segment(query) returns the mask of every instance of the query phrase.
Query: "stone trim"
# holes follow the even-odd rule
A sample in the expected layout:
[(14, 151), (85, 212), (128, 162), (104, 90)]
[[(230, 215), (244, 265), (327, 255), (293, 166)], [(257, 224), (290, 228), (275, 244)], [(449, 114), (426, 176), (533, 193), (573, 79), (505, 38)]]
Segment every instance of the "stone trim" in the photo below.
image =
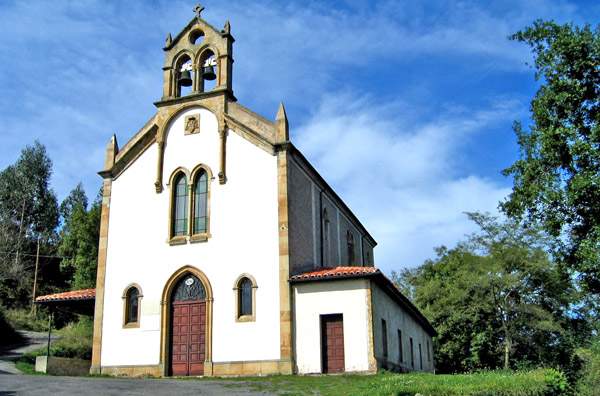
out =
[(292, 330), (292, 320), (291, 287), (288, 281), (290, 269), (289, 266), (290, 259), (289, 250), (289, 214), (288, 183), (288, 153), (285, 148), (277, 153), (278, 179), (278, 209), (279, 255), (279, 278), (280, 300), (280, 359), (289, 363), (289, 371), (285, 371), (284, 374), (292, 374), (293, 359)]
[(212, 363), (213, 376), (221, 376), (225, 377), (230, 376), (258, 376), (284, 374), (289, 374), (291, 368), (289, 361), (281, 360), (262, 360), (258, 361), (244, 361), (216, 362)]
[(105, 178), (103, 184), (103, 191), (100, 226), (98, 256), (94, 320), (93, 329), (92, 362), (91, 363), (90, 374), (101, 374), (102, 325), (103, 327), (104, 301), (108, 239), (110, 204), (112, 182), (112, 178)]
[(102, 366), (102, 374), (113, 376), (142, 377), (150, 376), (155, 377), (163, 377), (163, 368), (159, 363), (158, 365), (126, 365), (106, 366)]
[(165, 284), (161, 301), (161, 324), (160, 365), (162, 368), (162, 376), (168, 376), (170, 352), (169, 348), (170, 314), (170, 302), (172, 289), (181, 278), (187, 274), (190, 273), (197, 277), (203, 284), (206, 294), (206, 315), (205, 338), (205, 352), (204, 375), (212, 375), (212, 345), (213, 305), (213, 292), (210, 282), (204, 273), (199, 269), (189, 265), (182, 267), (172, 274)]
[(373, 307), (372, 288), (372, 284), (370, 280), (366, 280), (366, 299), (367, 315), (368, 337), (368, 366), (370, 372), (377, 372), (377, 361), (375, 356), (374, 337), (374, 328), (375, 324), (373, 316)]
[[(251, 275), (247, 273), (243, 273), (235, 280), (233, 288), (234, 294), (234, 316), (236, 322), (256, 322), (256, 291), (258, 287), (255, 278)], [(252, 315), (239, 315), (239, 297), (240, 289), (239, 287), (240, 281), (245, 278), (250, 279), (252, 286)]]
[[(289, 362), (280, 360), (249, 360), (245, 361), (231, 361), (210, 363), (210, 368), (211, 374), (206, 373), (205, 367), (205, 376), (231, 377), (246, 376), (260, 376), (284, 374), (288, 371)], [(102, 369), (103, 374), (114, 376), (141, 377), (142, 376), (165, 377), (163, 364), (156, 365), (127, 365), (103, 366)]]
[[(141, 300), (143, 296), (142, 290), (140, 286), (136, 283), (130, 283), (124, 290), (122, 295), (123, 303), (123, 328), (139, 328), (141, 319)], [(134, 288), (137, 289), (138, 293), (137, 321), (133, 322), (127, 322), (128, 312), (128, 306), (127, 295), (130, 289)]]

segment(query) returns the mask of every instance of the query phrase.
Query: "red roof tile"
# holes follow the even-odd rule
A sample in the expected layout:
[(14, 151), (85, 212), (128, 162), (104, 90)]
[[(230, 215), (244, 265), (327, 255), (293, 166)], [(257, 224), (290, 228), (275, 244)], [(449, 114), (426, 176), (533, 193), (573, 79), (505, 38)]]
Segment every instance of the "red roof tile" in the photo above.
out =
[(327, 268), (296, 275), (292, 276), (289, 280), (294, 281), (303, 281), (327, 279), (338, 278), (351, 278), (371, 275), (380, 273), (379, 269), (372, 267), (350, 266), (339, 266), (341, 267)]
[(78, 290), (59, 293), (41, 296), (37, 297), (35, 301), (38, 302), (64, 301), (77, 300), (91, 300), (95, 299), (95, 289), (81, 289), (83, 290)]

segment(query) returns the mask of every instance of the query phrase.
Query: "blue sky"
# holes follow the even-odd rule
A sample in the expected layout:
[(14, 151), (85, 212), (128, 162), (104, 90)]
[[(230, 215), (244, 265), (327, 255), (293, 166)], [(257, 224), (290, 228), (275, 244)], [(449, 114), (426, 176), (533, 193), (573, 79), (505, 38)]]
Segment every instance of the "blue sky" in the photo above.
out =
[[(218, 28), (229, 18), (234, 36), (234, 91), (240, 103), (272, 119), (281, 100), (286, 104), (294, 142), (351, 207), (379, 242), (375, 255), (376, 263), (387, 272), (421, 264), (441, 244), (452, 245), (473, 229), (462, 212), (477, 210), (495, 212), (499, 201), (510, 191), (511, 181), (499, 173), (516, 159), (518, 149), (510, 126), (514, 120), (528, 121), (529, 102), (536, 89), (528, 48), (506, 37), (538, 18), (577, 23), (599, 23), (600, 3), (568, 1), (367, 1), (350, 0), (331, 2), (292, 1), (288, 2), (205, 1), (203, 17)], [(105, 143), (114, 132), (122, 146), (156, 110), (152, 103), (161, 97), (163, 46), (167, 33), (177, 34), (192, 16), (193, 1), (10, 1), (0, 2), (0, 124), (1, 128), (0, 169), (15, 161), (22, 147), (38, 139), (45, 144), (54, 163), (53, 187), (61, 200), (81, 180), (90, 196), (95, 195), (101, 183), (96, 173), (102, 166)]]

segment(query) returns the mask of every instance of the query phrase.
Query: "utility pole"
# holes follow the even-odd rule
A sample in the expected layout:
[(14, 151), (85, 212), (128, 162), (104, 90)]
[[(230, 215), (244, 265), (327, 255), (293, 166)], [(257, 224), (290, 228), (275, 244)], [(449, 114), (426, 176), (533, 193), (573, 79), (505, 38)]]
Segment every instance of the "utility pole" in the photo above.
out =
[(33, 286), (32, 297), (31, 316), (35, 315), (36, 311), (36, 307), (35, 302), (36, 296), (37, 280), (39, 263), (40, 241), (40, 237), (38, 236), (37, 240), (37, 244), (36, 257), (35, 264), (34, 281)]

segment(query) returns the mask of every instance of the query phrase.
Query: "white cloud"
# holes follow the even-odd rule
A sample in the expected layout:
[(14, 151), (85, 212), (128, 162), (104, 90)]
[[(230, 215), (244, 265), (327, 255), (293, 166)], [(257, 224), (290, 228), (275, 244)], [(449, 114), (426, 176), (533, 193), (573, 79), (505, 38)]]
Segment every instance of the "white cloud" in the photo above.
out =
[(443, 244), (452, 245), (473, 229), (463, 212), (470, 211), (496, 211), (497, 204), (509, 191), (508, 187), (476, 174), (461, 174), (457, 171), (459, 154), (463, 145), (470, 139), (482, 136), (486, 128), (513, 116), (519, 104), (511, 101), (492, 104), (486, 110), (454, 112), (450, 114), (441, 114), (429, 122), (414, 121), (408, 112), (410, 107), (402, 103), (389, 103), (383, 106), (376, 100), (349, 94), (324, 97), (320, 106), (305, 124), (297, 129), (292, 138), (370, 230), (380, 244), (375, 252), (377, 264), (387, 271), (420, 264), (426, 258), (431, 256), (433, 247)]

